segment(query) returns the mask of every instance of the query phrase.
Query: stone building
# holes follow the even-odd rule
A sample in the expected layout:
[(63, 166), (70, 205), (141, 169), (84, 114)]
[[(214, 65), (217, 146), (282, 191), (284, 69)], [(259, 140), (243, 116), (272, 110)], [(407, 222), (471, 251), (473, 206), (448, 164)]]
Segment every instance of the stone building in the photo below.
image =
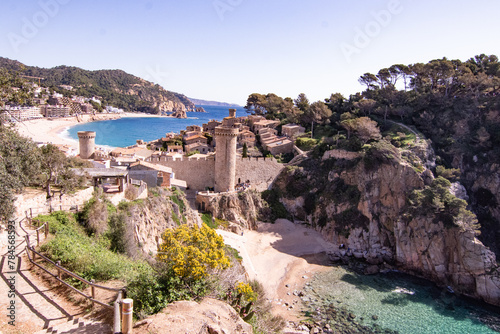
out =
[(234, 117), (235, 113), (231, 110), (229, 117), (226, 117), (222, 123), (214, 129), (216, 146), (215, 155), (184, 157), (173, 157), (162, 154), (160, 155), (153, 155), (148, 161), (156, 164), (160, 164), (171, 168), (175, 174), (176, 178), (186, 181), (189, 188), (199, 191), (203, 191), (209, 189), (214, 189), (219, 192), (234, 191), (236, 183), (244, 182), (248, 180), (252, 189), (259, 191), (266, 190), (283, 169), (284, 165), (280, 164), (273, 158), (256, 157), (244, 158), (237, 154), (236, 150), (237, 138), (239, 134), (239, 129), (234, 127), (239, 123), (235, 121)]
[(89, 159), (93, 158), (94, 153), (95, 149), (95, 144), (96, 132), (92, 131), (79, 131), (77, 134), (79, 138), (79, 146), (80, 152), (79, 154), (81, 159)]
[(215, 128), (216, 155), (215, 166), (216, 171), (215, 178), (215, 191), (219, 192), (230, 191), (234, 190), (235, 185), (236, 163), (236, 155), (237, 137), (239, 133), (239, 129), (234, 127), (236, 109), (229, 109), (229, 117), (224, 118), (222, 125)]
[(301, 134), (305, 133), (305, 128), (301, 126), (294, 124), (287, 124), (282, 126), (282, 134), (287, 137), (291, 138), (295, 138)]

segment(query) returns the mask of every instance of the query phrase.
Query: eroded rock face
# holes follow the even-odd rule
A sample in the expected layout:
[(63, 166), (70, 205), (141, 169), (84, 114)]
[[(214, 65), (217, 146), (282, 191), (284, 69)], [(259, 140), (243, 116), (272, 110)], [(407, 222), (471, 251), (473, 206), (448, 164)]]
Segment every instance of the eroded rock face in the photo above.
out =
[(259, 194), (252, 191), (244, 191), (246, 192), (214, 195), (210, 199), (207, 211), (212, 212), (213, 217), (226, 220), (246, 229), (250, 229), (255, 230), (257, 226), (256, 224), (260, 213), (264, 207), (264, 204)]
[[(309, 170), (304, 162), (299, 168), (287, 170), (275, 184), (284, 195), (283, 203), (294, 216), (310, 224), (324, 235), (326, 239), (340, 246), (337, 256), (349, 255), (361, 259), (372, 265), (390, 264), (403, 271), (430, 279), (443, 286), (451, 286), (455, 291), (478, 298), (493, 304), (500, 305), (500, 275), (495, 255), (477, 239), (475, 230), (465, 224), (446, 226), (432, 213), (427, 216), (410, 217), (406, 215), (407, 197), (413, 189), (422, 189), (427, 183), (426, 179), (433, 176), (429, 170), (420, 171), (404, 161), (380, 164), (374, 168), (367, 168), (361, 158), (357, 163), (325, 162)], [(300, 186), (306, 190), (299, 196), (290, 196)], [(295, 182), (295, 186), (290, 186), (291, 182)]]
[[(181, 221), (183, 215), (186, 219), (184, 223), (191, 225), (196, 225), (201, 226), (201, 220), (197, 212), (190, 209), (186, 202), (185, 212), (181, 214), (179, 207), (174, 203), (166, 198), (154, 197), (150, 197), (138, 205), (133, 206), (130, 210), (130, 221), (133, 222), (134, 236), (135, 240), (143, 252), (148, 255), (152, 255), (156, 254), (159, 245), (161, 241), (161, 236), (166, 229), (176, 227)], [(177, 217), (179, 221), (175, 221), (173, 217)]]
[(234, 309), (226, 303), (214, 299), (206, 298), (200, 303), (192, 301), (179, 301), (171, 304), (161, 312), (137, 323), (134, 329), (134, 333), (141, 334), (170, 334), (189, 333), (212, 334), (249, 334), (253, 333), (251, 325), (242, 320)]

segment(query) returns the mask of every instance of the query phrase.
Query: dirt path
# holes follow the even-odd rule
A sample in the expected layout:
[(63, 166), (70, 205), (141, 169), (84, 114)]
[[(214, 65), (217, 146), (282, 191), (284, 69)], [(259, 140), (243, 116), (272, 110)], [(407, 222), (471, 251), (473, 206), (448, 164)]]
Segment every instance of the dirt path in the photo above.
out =
[[(25, 245), (23, 242), (25, 233), (16, 225), (16, 231), (21, 235), (16, 237), (15, 242), (18, 246), (15, 253), (15, 258), (9, 257), (8, 251), (8, 234), (6, 230), (0, 231), (0, 289), (0, 307), (2, 311), (0, 315), (0, 333), (4, 334), (59, 333), (111, 333), (111, 326), (83, 318), (86, 312), (83, 307), (75, 305), (64, 298), (66, 294), (63, 289), (38, 275), (32, 269), (24, 249)], [(16, 309), (12, 313), (14, 319), (8, 317), (7, 309), (12, 303)], [(15, 284), (15, 298), (11, 288), (11, 283)], [(8, 322), (15, 319), (14, 326)]]
[(238, 250), (243, 259), (243, 264), (250, 278), (258, 280), (263, 286), (269, 298), (273, 304), (273, 311), (284, 316), (288, 320), (295, 320), (301, 318), (300, 298), (298, 295), (307, 281), (317, 272), (328, 269), (328, 258), (325, 254), (334, 250), (335, 245), (326, 242), (319, 233), (286, 220), (279, 220), (274, 224), (259, 223), (257, 231), (245, 231), (243, 235), (238, 235), (230, 232), (217, 230), (224, 237), (225, 243)]

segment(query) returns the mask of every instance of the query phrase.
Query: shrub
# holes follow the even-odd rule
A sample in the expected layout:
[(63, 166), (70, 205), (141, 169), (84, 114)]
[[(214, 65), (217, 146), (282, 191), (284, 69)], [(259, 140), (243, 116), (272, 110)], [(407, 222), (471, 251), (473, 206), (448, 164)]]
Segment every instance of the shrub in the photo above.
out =
[(440, 165), (436, 167), (436, 174), (437, 176), (441, 176), (446, 179), (452, 182), (458, 181), (460, 178), (461, 171), (458, 169), (452, 168), (448, 169), (445, 167)]
[(262, 192), (262, 197), (268, 204), (271, 211), (270, 219), (274, 222), (277, 219), (282, 218), (286, 218), (289, 216), (288, 212), (285, 207), (280, 201), (280, 195), (278, 191), (274, 189), (266, 190), (266, 191)]
[(449, 188), (452, 183), (439, 175), (430, 185), (420, 190), (415, 190), (411, 192), (408, 198), (408, 207), (409, 219), (418, 216), (434, 216), (436, 222), (441, 221), (447, 228), (460, 226), (477, 230), (480, 229), (476, 216), (471, 212), (467, 210), (467, 202), (454, 196), (449, 192)]
[(79, 223), (84, 226), (89, 236), (94, 234), (98, 236), (102, 234), (107, 230), (108, 226), (108, 220), (111, 214), (116, 213), (116, 208), (107, 200), (101, 196), (97, 195), (86, 202), (84, 207), (82, 211), (76, 214), (76, 218)]
[(384, 140), (380, 140), (382, 141), (375, 142), (371, 144), (366, 153), (364, 158), (366, 169), (372, 169), (382, 164), (390, 164), (394, 162), (398, 162), (401, 160), (401, 156), (399, 150), (390, 143)]
[(303, 137), (300, 137), (296, 139), (296, 144), (301, 150), (308, 151), (312, 149), (317, 143), (317, 142), (315, 139)]
[(164, 262), (171, 268), (176, 275), (187, 281), (198, 280), (207, 276), (209, 269), (224, 269), (230, 266), (230, 261), (226, 256), (224, 250), (224, 243), (222, 237), (216, 234), (217, 233), (205, 224), (200, 228), (196, 226), (190, 228), (186, 225), (182, 225), (174, 229), (168, 229), (162, 236), (163, 243), (160, 245), (157, 257), (159, 261)]
[(128, 186), (125, 191), (125, 195), (124, 193), (125, 198), (131, 201), (136, 199), (137, 198), (139, 194), (138, 193), (138, 188), (135, 186)]
[(107, 241), (103, 238), (97, 239), (87, 236), (84, 230), (73, 220), (67, 220), (64, 218), (58, 223), (55, 237), (41, 246), (41, 250), (50, 258), (54, 261), (60, 261), (63, 266), (76, 273), (87, 280), (94, 279), (98, 281), (113, 279), (129, 280), (134, 278), (142, 270), (146, 270), (150, 267), (147, 263), (139, 261), (134, 261), (123, 255), (114, 253), (107, 248)]
[(207, 283), (204, 279), (192, 282), (188, 285), (179, 277), (178, 277), (171, 271), (160, 266), (153, 271), (149, 272), (143, 272), (127, 285), (127, 295), (134, 300), (134, 316), (139, 319), (159, 312), (170, 303), (175, 301), (182, 300), (200, 299), (207, 293)]

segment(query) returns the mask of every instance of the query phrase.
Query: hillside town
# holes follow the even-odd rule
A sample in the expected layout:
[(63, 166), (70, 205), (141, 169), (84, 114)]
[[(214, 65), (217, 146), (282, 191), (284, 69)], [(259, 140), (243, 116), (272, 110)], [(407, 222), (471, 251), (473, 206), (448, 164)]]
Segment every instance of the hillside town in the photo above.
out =
[[(91, 161), (94, 169), (88, 171), (91, 176), (100, 175), (106, 170), (113, 171), (124, 170), (131, 179), (143, 182), (149, 187), (169, 187), (174, 186), (183, 189), (191, 188), (200, 191), (218, 188), (220, 192), (247, 189), (250, 185), (250, 179), (254, 179), (254, 184), (259, 184), (259, 177), (253, 178), (241, 171), (237, 181), (234, 174), (242, 169), (235, 166), (236, 157), (252, 159), (257, 163), (269, 163), (276, 160), (270, 157), (292, 154), (294, 150), (294, 138), (305, 132), (303, 127), (291, 124), (281, 126), (282, 135), (278, 135), (279, 121), (266, 120), (263, 116), (255, 116), (235, 117), (236, 110), (230, 108), (229, 115), (222, 121), (212, 120), (201, 126), (191, 125), (179, 134), (167, 133), (164, 137), (148, 142), (138, 139), (135, 145), (123, 148), (117, 148), (107, 151), (95, 146), (96, 133), (91, 131), (79, 131), (79, 152), (66, 145), (56, 145), (68, 156), (78, 156)], [(217, 132), (221, 129), (230, 129), (235, 139), (232, 145), (226, 145), (224, 136)], [(217, 188), (217, 179), (219, 175), (226, 175), (233, 174), (233, 181)], [(211, 177), (204, 177), (202, 181), (194, 179), (194, 169), (198, 172), (207, 171), (207, 175), (215, 175)], [(124, 187), (106, 187), (105, 192), (123, 191)], [(234, 164), (232, 172), (224, 171), (225, 165)], [(225, 159), (224, 166), (215, 167), (216, 160), (220, 162)], [(223, 149), (228, 150), (222, 156)], [(191, 166), (195, 162), (197, 167)]]
[[(72, 94), (74, 87), (67, 85), (60, 85), (58, 88), (66, 94), (59, 93), (48, 87), (43, 87), (36, 83), (31, 83), (31, 87), (29, 87), (29, 92), (33, 97), (32, 101), (33, 106), (21, 106), (17, 104), (7, 105), (1, 111), (0, 117), (4, 120), (15, 122), (44, 118), (56, 118), (73, 116), (78, 117), (85, 114), (94, 115), (99, 111), (119, 114), (125, 111), (122, 109), (107, 105), (102, 105), (102, 101), (97, 97), (88, 98)], [(41, 80), (44, 78), (30, 77), (32, 79), (37, 79)]]

